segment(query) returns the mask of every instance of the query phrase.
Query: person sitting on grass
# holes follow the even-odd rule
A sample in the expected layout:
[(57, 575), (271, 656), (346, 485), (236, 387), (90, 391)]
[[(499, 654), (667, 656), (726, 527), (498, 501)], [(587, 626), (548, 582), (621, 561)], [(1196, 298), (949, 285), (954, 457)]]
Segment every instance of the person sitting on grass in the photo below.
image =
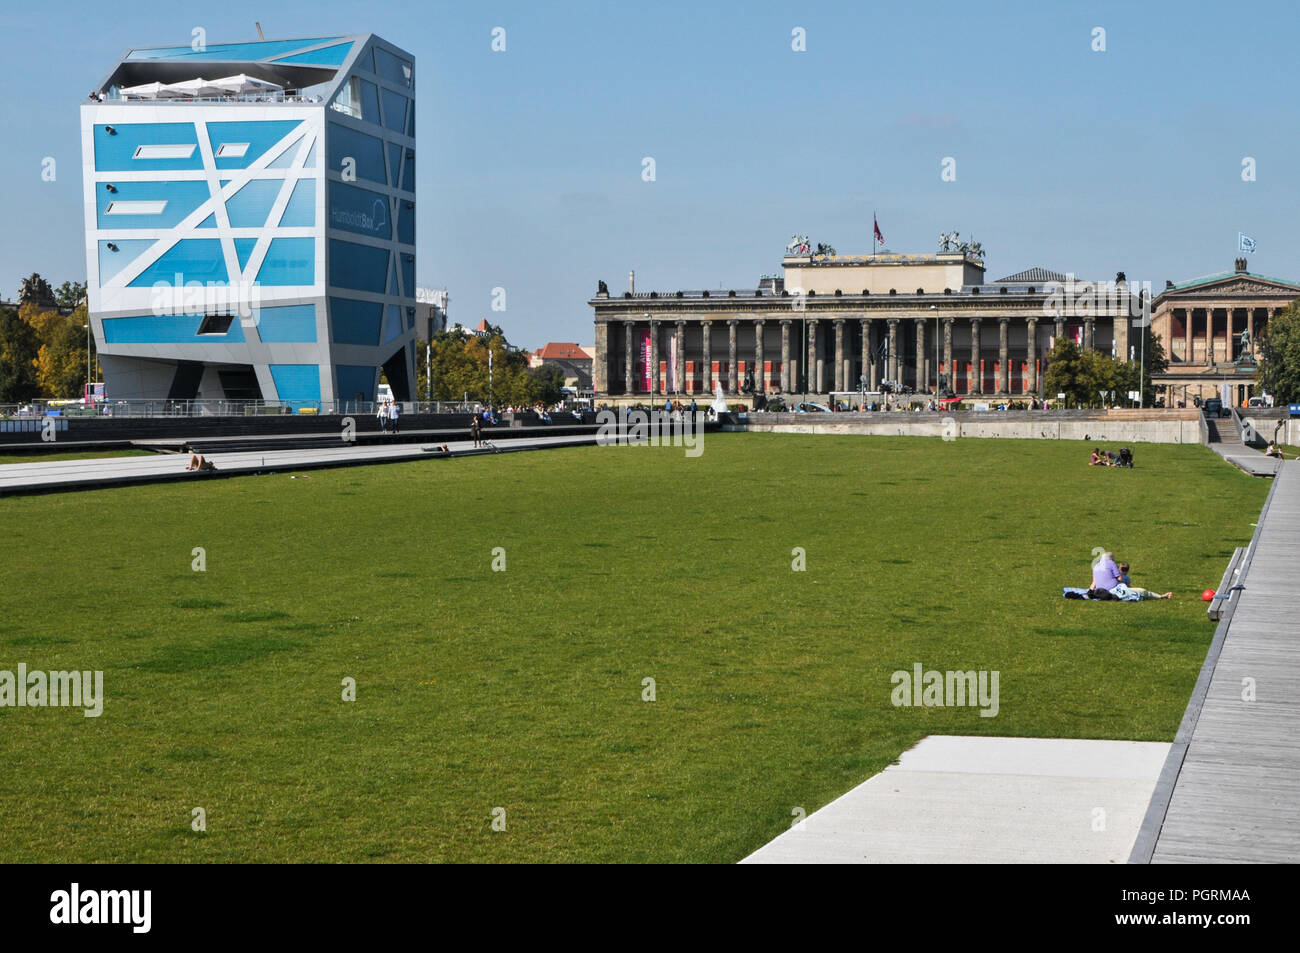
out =
[(1113, 595), (1121, 601), (1139, 601), (1163, 599), (1169, 599), (1173, 596), (1171, 591), (1164, 594), (1157, 594), (1149, 590), (1131, 585), (1129, 574), (1130, 567), (1128, 562), (1120, 562), (1117, 567), (1119, 571), (1121, 581), (1111, 590)]
[(1099, 448), (1094, 448), (1090, 457), (1090, 466), (1104, 466), (1109, 465), (1107, 459), (1102, 453)]
[(1270, 441), (1265, 452), (1266, 456), (1273, 457), (1279, 459), (1283, 459), (1283, 456), (1277, 445), (1274, 441)]

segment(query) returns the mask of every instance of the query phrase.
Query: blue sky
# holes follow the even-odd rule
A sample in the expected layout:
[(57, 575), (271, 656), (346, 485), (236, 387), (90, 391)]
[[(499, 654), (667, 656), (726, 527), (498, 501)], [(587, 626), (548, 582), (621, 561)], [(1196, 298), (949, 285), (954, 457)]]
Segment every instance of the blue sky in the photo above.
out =
[[(288, 7), (230, 0), (214, 11), (149, 0), (113, 6), (53, 0), (1, 12), (4, 144), (0, 153), (5, 228), (0, 229), (0, 297), (14, 298), (22, 277), (36, 270), (54, 282), (85, 279), (78, 108), (127, 47), (184, 44), (199, 25), (212, 43), (254, 39), (257, 19), (269, 39), (373, 31), (416, 56), (418, 116), (418, 282), (450, 290), (452, 318), (470, 326), (485, 317), (503, 326), (512, 342), (533, 348), (551, 340), (593, 341), (592, 315), (585, 303), (601, 278), (619, 292), (635, 268), (638, 290), (753, 287), (760, 274), (777, 272), (784, 245), (796, 231), (848, 253), (870, 251), (872, 209), (893, 251), (932, 252), (939, 232), (957, 230), (984, 243), (989, 280), (1036, 265), (1104, 280), (1123, 269), (1131, 280), (1178, 281), (1231, 268), (1239, 230), (1259, 241), (1249, 267), (1259, 273), (1300, 280), (1295, 241), (1300, 135), (1295, 105), (1298, 17), (1292, 3), (1010, 3), (933, 4), (720, 2), (360, 3), (327, 0)], [(40, 181), (44, 156), (58, 160), (56, 182)], [(956, 181), (940, 181), (943, 157), (956, 159)], [(1257, 181), (1242, 182), (1242, 159), (1255, 158)], [(495, 26), (506, 29), (506, 52), (490, 49)], [(505, 312), (491, 311), (495, 287), (506, 288)], [(642, 159), (654, 157), (656, 181), (642, 181)], [(1106, 52), (1091, 50), (1095, 27), (1105, 29)], [(806, 52), (792, 51), (792, 30), (806, 33)]]

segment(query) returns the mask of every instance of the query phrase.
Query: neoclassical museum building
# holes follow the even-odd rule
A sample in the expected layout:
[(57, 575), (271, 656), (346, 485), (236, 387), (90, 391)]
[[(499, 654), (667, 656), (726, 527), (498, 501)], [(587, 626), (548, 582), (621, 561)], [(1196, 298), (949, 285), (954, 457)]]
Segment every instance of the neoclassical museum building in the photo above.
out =
[(1154, 302), (1152, 321), (1153, 333), (1163, 341), (1169, 364), (1166, 371), (1153, 376), (1168, 407), (1215, 395), (1235, 407), (1255, 392), (1257, 343), (1272, 317), (1286, 309), (1300, 294), (1300, 284), (1248, 272), (1246, 258), (1237, 258), (1232, 271), (1177, 283), (1169, 282)]
[(1122, 272), (1113, 281), (1091, 282), (1037, 267), (988, 282), (981, 247), (943, 243), (937, 254), (786, 255), (780, 276), (763, 276), (755, 289), (637, 292), (630, 274), (628, 291), (612, 294), (603, 281), (589, 304), (595, 311), (594, 390), (598, 398), (617, 399), (712, 394), (715, 382), (731, 395), (852, 393), (910, 388), (917, 393), (1005, 396), (1041, 394), (1047, 355), (1058, 337), (1070, 334), (1081, 346), (1128, 359), (1131, 329), (1151, 302), (1149, 294), (1128, 286)]

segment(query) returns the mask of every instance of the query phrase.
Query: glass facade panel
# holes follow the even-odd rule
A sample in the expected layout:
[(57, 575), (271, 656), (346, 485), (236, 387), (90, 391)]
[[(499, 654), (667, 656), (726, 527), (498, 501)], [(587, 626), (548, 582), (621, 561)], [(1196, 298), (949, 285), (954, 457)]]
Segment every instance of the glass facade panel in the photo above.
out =
[(331, 180), (327, 183), (328, 197), (328, 223), (330, 227), (376, 238), (387, 239), (391, 237), (391, 226), (389, 221), (387, 196), (369, 190)]
[(271, 364), (269, 368), (280, 400), (285, 401), (312, 403), (321, 400), (321, 390), (319, 368), (316, 364), (291, 364), (279, 365)]
[[(102, 171), (136, 170), (143, 171), (202, 169), (202, 158), (197, 147), (196, 128), (192, 122), (179, 123), (130, 123), (96, 124), (93, 128), (95, 168)], [(135, 157), (138, 147), (148, 145), (176, 145), (191, 144), (196, 147), (191, 155), (185, 158), (161, 159), (144, 159)]]
[(408, 87), (413, 87), (413, 69), (411, 64), (376, 46), (374, 50), (377, 75), (392, 82)]
[(354, 130), (339, 123), (327, 123), (328, 167), (339, 172), (344, 168), (344, 159), (353, 159), (357, 178), (382, 184), (387, 182), (382, 147), (379, 139)]
[(409, 101), (407, 97), (384, 88), (383, 96), (384, 126), (388, 129), (400, 133), (404, 133), (406, 126), (406, 108)]
[[(126, 181), (117, 183), (102, 183), (96, 190), (98, 228), (102, 229), (173, 228), (211, 198), (206, 181)], [(162, 201), (166, 203), (160, 212), (153, 214), (105, 214), (112, 203)], [(107, 189), (108, 184), (113, 184), (114, 192)]]
[(265, 258), (258, 272), (257, 281), (266, 286), (309, 286), (315, 284), (315, 238), (276, 238), (271, 241)]
[(308, 343), (317, 341), (315, 305), (310, 304), (288, 306), (260, 307), (258, 314), (257, 330), (261, 341), (268, 343)]
[(250, 145), (243, 156), (214, 157), (215, 167), (222, 170), (247, 168), (264, 155), (269, 149), (302, 124), (296, 120), (270, 120), (255, 122), (208, 122), (206, 126), (213, 153), (224, 142), (245, 142)]
[(361, 245), (336, 239), (329, 239), (329, 283), (337, 287), (382, 294), (385, 288), (385, 276), (388, 269), (389, 253), (387, 249)]
[(128, 287), (151, 287), (159, 283), (174, 287), (178, 283), (182, 286), (191, 282), (228, 282), (229, 279), (219, 239), (185, 239), (180, 241), (151, 264), (135, 279), (129, 283)]
[(224, 201), (231, 228), (260, 228), (267, 225), (271, 210), (284, 183), (281, 179), (254, 179), (249, 181), (234, 194)]
[(332, 338), (335, 343), (378, 346), (382, 314), (382, 304), (375, 302), (363, 302), (348, 298), (330, 297), (329, 302)]
[(299, 179), (295, 185), (289, 201), (280, 220), (281, 227), (314, 227), (316, 223), (316, 179)]

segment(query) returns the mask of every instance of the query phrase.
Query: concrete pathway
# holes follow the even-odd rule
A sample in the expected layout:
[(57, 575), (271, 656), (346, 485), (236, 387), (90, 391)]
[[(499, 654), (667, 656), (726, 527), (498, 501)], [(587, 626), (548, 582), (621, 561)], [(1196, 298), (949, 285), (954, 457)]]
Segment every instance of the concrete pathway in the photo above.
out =
[(1300, 478), (1300, 462), (1286, 461), (1279, 470), (1238, 579), (1244, 585), (1230, 614), (1221, 620), (1133, 854), (1135, 863), (1300, 863), (1300, 625)]
[(151, 482), (204, 480), (233, 475), (403, 461), (428, 458), (542, 449), (551, 447), (593, 445), (597, 439), (592, 435), (524, 438), (495, 442), (492, 449), (475, 449), (471, 440), (447, 441), (448, 453), (435, 451), (432, 444), (414, 444), (369, 446), (341, 445), (331, 448), (273, 451), (244, 451), (209, 455), (218, 470), (213, 474), (186, 472), (189, 454), (177, 454), (72, 460), (0, 465), (0, 495), (114, 486)]
[(746, 858), (742, 863), (1124, 863), (1128, 858), (1170, 746), (1163, 743), (987, 737), (929, 736), (901, 756), (900, 763), (867, 780)]

